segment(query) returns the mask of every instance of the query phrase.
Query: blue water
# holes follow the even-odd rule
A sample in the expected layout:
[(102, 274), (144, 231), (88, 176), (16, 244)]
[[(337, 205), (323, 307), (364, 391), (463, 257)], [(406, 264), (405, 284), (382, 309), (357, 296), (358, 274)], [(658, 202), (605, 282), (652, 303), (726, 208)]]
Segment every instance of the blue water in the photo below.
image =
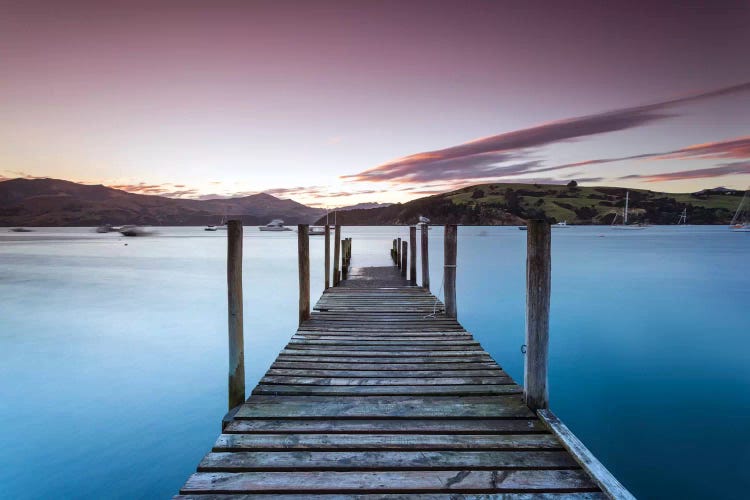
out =
[[(226, 408), (226, 335), (225, 232), (207, 233), (197, 228), (163, 228), (149, 238), (127, 238), (76, 228), (0, 234), (0, 498), (156, 498), (174, 495), (215, 440)], [(640, 498), (742, 498), (750, 485), (750, 381), (748, 307), (750, 303), (749, 234), (734, 234), (721, 227), (659, 227), (629, 232), (580, 227), (554, 230), (550, 363), (550, 407), (627, 487)], [(459, 319), (516, 380), (523, 381), (525, 233), (509, 227), (460, 227), (457, 278)], [(297, 308), (296, 234), (264, 234), (246, 227), (244, 272), (246, 349), (248, 388), (254, 386), (296, 328)], [(344, 228), (344, 235), (353, 237), (353, 265), (387, 265), (392, 237), (407, 237), (407, 228)], [(438, 292), (442, 275), (442, 229), (431, 230), (431, 287)], [(311, 237), (313, 302), (323, 289), (323, 240)]]

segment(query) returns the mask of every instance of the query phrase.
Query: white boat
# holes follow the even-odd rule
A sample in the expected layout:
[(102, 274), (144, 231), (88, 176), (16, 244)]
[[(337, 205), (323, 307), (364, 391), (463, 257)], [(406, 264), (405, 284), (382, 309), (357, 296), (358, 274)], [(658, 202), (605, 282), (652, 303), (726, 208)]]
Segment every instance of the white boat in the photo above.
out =
[(227, 230), (227, 218), (226, 216), (222, 216), (220, 223), (217, 225), (209, 225), (204, 228), (205, 231), (216, 231), (221, 229), (222, 230)]
[(261, 231), (272, 231), (276, 232), (285, 231), (291, 231), (291, 229), (284, 226), (284, 221), (279, 219), (275, 219), (270, 222), (264, 226), (260, 226), (259, 229)]
[(308, 231), (308, 235), (312, 236), (313, 235), (325, 235), (325, 226), (310, 226)]
[(683, 211), (680, 216), (677, 223), (680, 226), (687, 226), (687, 209), (685, 208), (684, 207)]
[(134, 225), (123, 225), (119, 230), (120, 234), (131, 237), (138, 236), (142, 236), (148, 234), (148, 232), (142, 228), (138, 226)]
[(646, 228), (647, 226), (639, 224), (632, 225), (628, 225), (629, 198), (629, 193), (630, 192), (626, 191), (626, 199), (625, 206), (623, 212), (623, 223), (618, 225), (616, 222), (617, 218), (617, 214), (615, 214), (615, 217), (612, 222), (611, 228), (619, 230), (641, 230)]
[(416, 225), (417, 228), (421, 230), (422, 227), (427, 227), (428, 231), (432, 229), (430, 225), (430, 219), (426, 217), (422, 216), (419, 216), (419, 221)]
[(552, 228), (568, 228), (572, 226), (568, 226), (567, 221), (560, 221), (562, 222), (558, 222), (555, 224), (551, 225)]
[(730, 224), (730, 230), (734, 232), (750, 232), (750, 209), (748, 195), (750, 191), (746, 191)]

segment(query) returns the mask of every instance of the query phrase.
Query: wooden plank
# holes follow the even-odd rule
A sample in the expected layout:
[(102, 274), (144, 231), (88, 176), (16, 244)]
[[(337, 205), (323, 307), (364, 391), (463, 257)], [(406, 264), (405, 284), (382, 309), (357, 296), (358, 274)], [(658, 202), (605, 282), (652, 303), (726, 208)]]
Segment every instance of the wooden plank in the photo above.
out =
[(421, 396), (432, 395), (449, 395), (464, 396), (514, 394), (522, 394), (522, 388), (515, 384), (487, 384), (429, 385), (333, 385), (305, 385), (261, 384), (254, 389), (253, 394), (278, 395), (337, 395), (347, 397), (353, 396), (382, 395), (392, 396), (401, 395)]
[(410, 356), (397, 356), (364, 357), (352, 356), (346, 357), (304, 354), (299, 354), (285, 355), (282, 353), (277, 359), (278, 361), (313, 362), (327, 362), (344, 363), (356, 365), (364, 363), (389, 365), (421, 363), (464, 363), (491, 362), (492, 358), (487, 354), (479, 354), (470, 356), (423, 357), (418, 355)]
[(329, 419), (268, 419), (234, 420), (225, 428), (224, 433), (293, 433), (297, 434), (314, 433), (334, 434), (338, 433), (405, 434), (503, 434), (548, 433), (547, 427), (536, 418), (520, 419), (504, 419), (490, 418), (478, 420), (444, 419), (377, 419), (373, 420), (359, 419), (338, 419), (334, 417)]
[(537, 413), (542, 421), (544, 422), (592, 479), (609, 498), (621, 500), (635, 500), (635, 498), (606, 468), (564, 424), (548, 409), (540, 409)]
[(439, 385), (443, 386), (460, 385), (484, 385), (488, 386), (501, 385), (515, 385), (511, 377), (450, 377), (446, 376), (438, 377), (397, 377), (393, 378), (377, 377), (311, 377), (270, 375), (262, 378), (261, 383), (267, 385), (290, 385), (323, 386), (329, 387), (336, 386), (364, 387), (369, 386), (390, 386), (394, 387), (403, 386), (410, 387)]
[(412, 434), (282, 434), (221, 434), (214, 445), (213, 451), (286, 450), (334, 450), (338, 449), (353, 450), (491, 450), (497, 451), (563, 449), (562, 443), (550, 434), (505, 434), (501, 435), (437, 434), (416, 435)]
[[(390, 381), (385, 383), (419, 383), (417, 379), (428, 377), (437, 379), (444, 378), (494, 377), (509, 379), (506, 373), (499, 369), (450, 371), (446, 370), (413, 370), (395, 375), (386, 371), (368, 371), (362, 370), (358, 371), (344, 370), (301, 370), (272, 368), (267, 371), (268, 378), (272, 376), (287, 377), (300, 377), (311, 378), (312, 380), (304, 383), (314, 383), (319, 382), (313, 377), (338, 378), (367, 378), (375, 380), (381, 378)], [(393, 380), (399, 378), (403, 380)], [(374, 383), (384, 383), (375, 381)]]
[(253, 396), (237, 411), (236, 418), (268, 418), (272, 417), (283, 418), (288, 416), (313, 418), (326, 417), (374, 418), (381, 417), (419, 418), (446, 417), (458, 418), (517, 417), (529, 417), (534, 415), (523, 402), (516, 396), (446, 398), (428, 397), (376, 397), (348, 398), (344, 401), (337, 399), (320, 399), (316, 396), (301, 398), (279, 396), (275, 397), (265, 396)]
[(307, 351), (311, 352), (330, 351), (343, 351), (356, 352), (361, 355), (371, 352), (395, 352), (401, 354), (412, 352), (420, 352), (424, 351), (432, 355), (444, 352), (485, 352), (479, 345), (460, 345), (456, 346), (452, 345), (434, 344), (402, 345), (391, 345), (387, 344), (373, 345), (355, 345), (347, 344), (343, 345), (333, 344), (325, 344), (291, 343), (286, 346), (285, 350), (292, 351)]
[(407, 358), (416, 356), (429, 358), (438, 357), (457, 357), (466, 356), (471, 357), (484, 354), (484, 351), (480, 349), (471, 349), (453, 350), (448, 348), (438, 351), (434, 350), (414, 349), (410, 349), (409, 351), (381, 349), (375, 350), (329, 349), (298, 349), (286, 348), (281, 351), (281, 355), (290, 356), (303, 356), (308, 355), (334, 357), (370, 357), (381, 358), (387, 356), (395, 358)]
[[(173, 496), (173, 500), (405, 500), (403, 495), (398, 493), (358, 494), (313, 494), (309, 493), (295, 494), (268, 494), (258, 493), (246, 494), (190, 494)], [(433, 493), (424, 494), (414, 493), (409, 493), (409, 500), (603, 500), (607, 498), (602, 492), (537, 493), (485, 493), (473, 494), (461, 493), (459, 497), (454, 493), (447, 494)]]
[(372, 363), (315, 362), (295, 361), (276, 361), (271, 365), (271, 369), (281, 369), (304, 370), (308, 375), (310, 370), (348, 371), (354, 373), (361, 371), (377, 371), (378, 373), (387, 372), (389, 376), (401, 376), (399, 373), (409, 376), (408, 372), (416, 370), (428, 371), (433, 370), (459, 372), (472, 372), (488, 370), (492, 371), (501, 369), (495, 362), (444, 363), (420, 363), (408, 364), (402, 363), (394, 364)]
[(581, 470), (505, 470), (479, 471), (455, 470), (451, 471), (392, 471), (352, 472), (326, 471), (290, 472), (195, 473), (188, 480), (180, 493), (235, 493), (250, 492), (283, 493), (304, 490), (308, 492), (343, 492), (360, 493), (386, 491), (403, 493), (418, 492), (422, 493), (447, 491), (458, 492), (515, 492), (524, 491), (557, 492), (597, 491), (596, 487)]
[(375, 377), (361, 377), (343, 376), (333, 377), (270, 375), (261, 378), (261, 383), (268, 384), (279, 384), (337, 386), (357, 386), (400, 385), (412, 386), (417, 385), (452, 385), (471, 384), (504, 385), (513, 384), (512, 378), (505, 376), (453, 376), (443, 375), (427, 377), (385, 377), (381, 376)]
[(412, 346), (438, 347), (445, 346), (466, 346), (479, 347), (479, 343), (473, 340), (443, 340), (419, 339), (409, 338), (402, 340), (391, 340), (377, 339), (373, 340), (355, 339), (314, 339), (310, 338), (298, 339), (293, 338), (288, 345), (313, 346), (329, 345), (338, 346), (355, 346), (359, 347), (370, 346), (401, 346), (405, 347)]
[(492, 470), (579, 469), (578, 463), (565, 451), (459, 451), (352, 451), (320, 452), (316, 451), (270, 452), (213, 452), (206, 455), (198, 467), (198, 472), (237, 472), (252, 471), (317, 470), (321, 471), (372, 470), (386, 471), (399, 470), (452, 470), (459, 469)]

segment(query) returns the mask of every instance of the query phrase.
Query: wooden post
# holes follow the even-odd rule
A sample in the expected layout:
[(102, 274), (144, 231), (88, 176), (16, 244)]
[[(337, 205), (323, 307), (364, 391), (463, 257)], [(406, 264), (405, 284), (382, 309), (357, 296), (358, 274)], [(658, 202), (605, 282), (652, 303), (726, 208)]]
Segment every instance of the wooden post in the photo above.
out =
[(423, 224), (421, 228), (421, 257), (422, 279), (422, 287), (428, 291), (430, 287), (428, 247), (428, 230), (429, 228), (427, 224)]
[(445, 311), (446, 317), (457, 318), (456, 291), (456, 273), (457, 251), (457, 225), (446, 225), (444, 237), (444, 273)]
[(408, 243), (405, 241), (402, 242), (401, 257), (401, 263), (400, 267), (401, 271), (401, 276), (406, 277), (407, 275), (407, 265), (408, 247)]
[(409, 272), (410, 284), (414, 286), (417, 284), (416, 273), (416, 260), (417, 253), (416, 246), (416, 227), (410, 227), (410, 270)]
[(393, 242), (391, 252), (391, 256), (395, 266), (396, 264), (397, 266), (397, 249), (396, 251), (397, 245), (397, 239), (393, 239)]
[(398, 238), (397, 239), (397, 266), (401, 269), (402, 242), (400, 237)]
[(228, 390), (228, 407), (230, 411), (245, 402), (244, 338), (243, 327), (243, 298), (242, 275), (243, 245), (243, 228), (240, 220), (229, 220), (228, 224), (227, 276), (228, 292), (228, 335), (229, 357)]
[(529, 220), (527, 224), (527, 283), (526, 306), (526, 351), (524, 369), (524, 395), (526, 404), (533, 410), (548, 408), (548, 360), (549, 316), (551, 285), (551, 228), (548, 222), (540, 220)]
[(324, 290), (327, 290), (330, 286), (330, 226), (326, 223), (324, 232), (325, 242), (324, 258), (325, 262), (325, 271), (324, 286)]
[(340, 250), (341, 230), (341, 226), (337, 224), (334, 231), (334, 245), (333, 278), (333, 287), (337, 286), (340, 280), (340, 275), (339, 271), (340, 267)]
[(341, 255), (342, 263), (341, 270), (342, 280), (347, 278), (348, 271), (347, 248), (347, 238), (344, 238), (341, 242)]
[(298, 227), (298, 253), (299, 289), (299, 323), (309, 319), (310, 315), (310, 266), (309, 245), (308, 224), (300, 224)]

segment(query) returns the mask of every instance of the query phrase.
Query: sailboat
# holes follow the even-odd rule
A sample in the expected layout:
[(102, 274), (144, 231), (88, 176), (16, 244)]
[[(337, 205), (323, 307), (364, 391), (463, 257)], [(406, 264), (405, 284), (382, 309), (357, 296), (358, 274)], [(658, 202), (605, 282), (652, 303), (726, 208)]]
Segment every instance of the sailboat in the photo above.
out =
[(687, 226), (687, 212), (686, 214), (687, 209), (685, 208), (684, 208), (678, 220), (677, 225), (682, 226)]
[(647, 227), (639, 224), (633, 225), (628, 225), (629, 198), (629, 193), (630, 192), (626, 191), (626, 197), (625, 206), (623, 212), (623, 223), (619, 225), (615, 223), (617, 219), (617, 213), (612, 222), (611, 228), (621, 230), (639, 230), (644, 229)]
[(226, 230), (228, 229), (227, 222), (227, 215), (223, 215), (219, 224), (220, 225), (209, 225), (204, 228), (205, 231), (216, 231), (220, 229), (222, 230)]
[(730, 224), (730, 230), (734, 232), (750, 232), (750, 210), (748, 196), (749, 191), (746, 191)]

